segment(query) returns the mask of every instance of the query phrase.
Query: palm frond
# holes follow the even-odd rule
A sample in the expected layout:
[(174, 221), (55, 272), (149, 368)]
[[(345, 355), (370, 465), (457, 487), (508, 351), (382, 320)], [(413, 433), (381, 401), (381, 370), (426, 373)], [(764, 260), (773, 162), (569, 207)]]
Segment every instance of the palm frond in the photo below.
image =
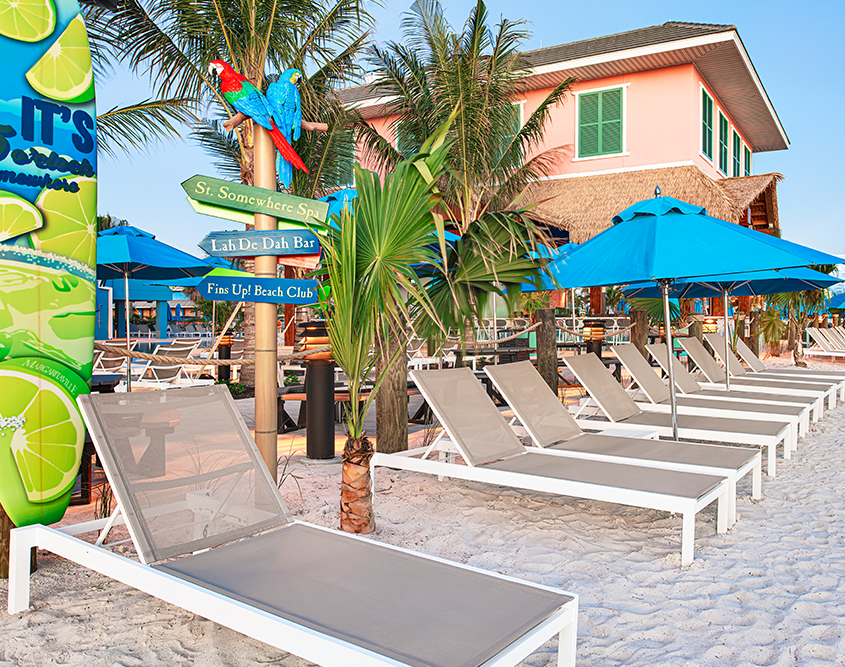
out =
[(215, 160), (214, 164), (219, 173), (225, 178), (235, 181), (239, 180), (241, 175), (241, 148), (235, 135), (228, 133), (222, 126), (222, 121), (205, 119), (195, 123), (192, 127), (191, 137), (202, 147), (207, 154)]
[(124, 107), (115, 107), (97, 116), (97, 134), (100, 151), (109, 156), (114, 156), (117, 150), (127, 152), (145, 146), (152, 140), (161, 140), (181, 136), (179, 126), (189, 124), (197, 120), (194, 110), (195, 105), (193, 100), (184, 98), (172, 98), (168, 99), (147, 100)]

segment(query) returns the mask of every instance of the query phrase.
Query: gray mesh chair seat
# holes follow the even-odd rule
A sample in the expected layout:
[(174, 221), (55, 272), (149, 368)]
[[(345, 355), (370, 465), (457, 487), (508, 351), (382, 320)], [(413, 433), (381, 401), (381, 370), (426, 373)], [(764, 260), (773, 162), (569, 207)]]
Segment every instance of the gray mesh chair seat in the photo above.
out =
[[(428, 456), (443, 444), (439, 440), (425, 450), (421, 448), (398, 454), (375, 454), (372, 465), (403, 469), (561, 495), (671, 511), (683, 514), (682, 563), (692, 562), (695, 514), (714, 500), (719, 502), (718, 530), (726, 530), (730, 508), (729, 490), (727, 476), (699, 471), (694, 472), (636, 463), (623, 463), (586, 457), (574, 457), (558, 451), (526, 450), (469, 368), (457, 368), (435, 371), (412, 371), (411, 376), (444, 428), (441, 438), (446, 436), (468, 465), (462, 465), (449, 461), (428, 460)], [(547, 416), (561, 434), (572, 425), (558, 415), (552, 414)]]
[(722, 475), (728, 478), (730, 490), (730, 524), (736, 521), (736, 482), (748, 473), (752, 474), (754, 498), (760, 497), (761, 454), (757, 449), (707, 444), (683, 443), (599, 434), (585, 433), (529, 361), (485, 367), (486, 372), (536, 445), (573, 457), (583, 457), (622, 463), (634, 463), (650, 467)]
[(784, 375), (829, 378), (837, 380), (845, 380), (845, 370), (840, 371), (836, 370), (824, 370), (797, 368), (773, 368), (767, 367), (739, 336), (736, 341), (736, 351), (742, 359), (749, 367), (753, 373), (759, 373), (769, 371)]
[(317, 631), (409, 665), (448, 667), (481, 665), (559, 609), (573, 597), (456, 567), (451, 564), (399, 551), (317, 527), (296, 523), (258, 537), (154, 566), (160, 570)]
[[(845, 373), (816, 374), (809, 369), (800, 369), (799, 373), (790, 373), (788, 368), (784, 371), (764, 369), (756, 369), (752, 372), (747, 371), (733, 353), (729, 351), (727, 355), (728, 367), (732, 377), (755, 379), (793, 380), (802, 382), (811, 382), (830, 387), (835, 386), (842, 390), (845, 386)], [(717, 350), (717, 354), (724, 364), (725, 348), (725, 338), (717, 333), (704, 334), (712, 349)]]
[[(749, 391), (703, 388), (673, 354), (673, 368), (676, 386), (687, 396), (713, 397), (725, 399), (752, 402), (756, 405), (765, 404), (786, 405), (813, 407), (820, 403), (819, 399), (807, 396), (784, 394), (774, 394)], [(658, 363), (665, 373), (668, 373), (668, 365), (665, 344), (651, 344), (646, 347), (653, 359)]]
[[(753, 391), (767, 393), (809, 395), (819, 398), (828, 397), (830, 407), (835, 406), (835, 389), (829, 385), (805, 382), (795, 382), (768, 380), (762, 379), (754, 380), (743, 377), (731, 378), (731, 385), (746, 391)], [(694, 337), (678, 338), (682, 347), (699, 368), (709, 382), (719, 385), (726, 383), (726, 376), (725, 371), (708, 352), (701, 341)]]
[(141, 562), (98, 549), (72, 535), (110, 527), (117, 517), (61, 529), (31, 526), (14, 531), (8, 607), (13, 614), (29, 605), (29, 553), (32, 546), (44, 545), (47, 549), (209, 619), (321, 665), (406, 665), (418, 667), (473, 667), (516, 664), (556, 634), (560, 634), (560, 663), (574, 666), (577, 597), (552, 588), (521, 581), (293, 520), (227, 389), (219, 385), (127, 394), (100, 394), (80, 397), (80, 406)]
[[(795, 443), (791, 423), (776, 420), (764, 421), (718, 417), (707, 417), (678, 414), (678, 436), (682, 439), (735, 443), (767, 447), (768, 474), (773, 477), (776, 472), (776, 446), (782, 442), (784, 446), (784, 456), (788, 458)], [(607, 419), (612, 422), (627, 425), (654, 427), (665, 437), (672, 437), (672, 416), (667, 413), (643, 412), (595, 355), (586, 354), (563, 358), (566, 364), (589, 393)]]

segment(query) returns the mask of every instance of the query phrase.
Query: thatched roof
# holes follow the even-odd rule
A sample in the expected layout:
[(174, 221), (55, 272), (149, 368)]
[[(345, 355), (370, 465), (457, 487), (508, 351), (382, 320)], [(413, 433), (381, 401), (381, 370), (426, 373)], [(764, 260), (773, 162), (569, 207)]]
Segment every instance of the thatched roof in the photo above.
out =
[(531, 212), (539, 222), (563, 228), (568, 231), (572, 242), (582, 243), (610, 226), (612, 217), (636, 202), (654, 196), (655, 187), (659, 186), (662, 194), (705, 207), (710, 215), (736, 223), (747, 224), (749, 207), (762, 199), (765, 218), (759, 221), (755, 215), (754, 228), (778, 228), (776, 198), (776, 183), (783, 178), (780, 174), (771, 174), (714, 180), (693, 164), (684, 166), (565, 178), (540, 182), (530, 189), (522, 204), (538, 202)]

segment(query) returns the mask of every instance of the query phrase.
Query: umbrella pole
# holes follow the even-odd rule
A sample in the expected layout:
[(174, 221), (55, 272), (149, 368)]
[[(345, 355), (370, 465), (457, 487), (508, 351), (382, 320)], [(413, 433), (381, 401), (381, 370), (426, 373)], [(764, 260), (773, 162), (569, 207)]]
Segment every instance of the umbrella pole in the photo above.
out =
[[(572, 326), (572, 330), (574, 333), (577, 329), (576, 317), (575, 312), (575, 289), (572, 287), (570, 291), (571, 301)], [(573, 332), (573, 343), (577, 342), (577, 341), (575, 336)]]
[(728, 291), (724, 289), (723, 294), (724, 320), (725, 320), (725, 358), (726, 390), (730, 392), (730, 381), (729, 358), (730, 351), (729, 336), (729, 326), (728, 303)]
[[(126, 346), (129, 353), (131, 351), (130, 330), (129, 294), (128, 271), (124, 271), (125, 303)], [(126, 363), (126, 374), (127, 392), (131, 392), (131, 357), (127, 356)]]
[(668, 359), (670, 402), (672, 417), (673, 438), (675, 441), (679, 440), (678, 434), (677, 413), (676, 396), (673, 363), (673, 342), (671, 328), (671, 322), (669, 300), (669, 281), (660, 281), (660, 288), (662, 293), (664, 312), (664, 322), (665, 328)]

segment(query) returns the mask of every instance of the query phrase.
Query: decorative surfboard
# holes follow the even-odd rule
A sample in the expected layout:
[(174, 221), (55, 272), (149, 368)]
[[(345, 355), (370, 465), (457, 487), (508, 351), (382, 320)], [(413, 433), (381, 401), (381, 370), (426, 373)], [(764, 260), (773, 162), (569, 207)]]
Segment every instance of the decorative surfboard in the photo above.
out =
[(58, 521), (67, 508), (80, 462), (85, 432), (75, 397), (88, 392), (92, 370), (95, 300), (96, 242), (96, 121), (92, 67), (86, 29), (76, 0), (0, 0), (0, 51), (3, 55), (0, 91), (0, 504), (17, 526)]

